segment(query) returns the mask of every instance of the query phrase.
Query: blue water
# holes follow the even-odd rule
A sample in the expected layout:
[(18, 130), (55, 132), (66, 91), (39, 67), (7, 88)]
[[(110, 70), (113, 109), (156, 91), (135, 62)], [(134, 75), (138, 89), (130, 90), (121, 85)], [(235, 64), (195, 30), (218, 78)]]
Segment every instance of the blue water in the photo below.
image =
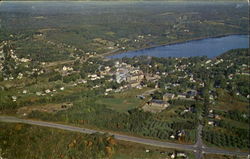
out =
[(214, 38), (208, 38), (199, 40), (189, 41), (184, 43), (180, 43), (169, 45), (160, 46), (151, 48), (134, 51), (131, 51), (111, 56), (108, 57), (110, 58), (120, 58), (124, 57), (145, 56), (166, 57), (183, 57), (202, 56), (206, 56), (210, 58), (216, 57), (217, 56), (227, 51), (232, 49), (243, 48), (249, 48), (249, 35), (229, 35), (229, 36)]

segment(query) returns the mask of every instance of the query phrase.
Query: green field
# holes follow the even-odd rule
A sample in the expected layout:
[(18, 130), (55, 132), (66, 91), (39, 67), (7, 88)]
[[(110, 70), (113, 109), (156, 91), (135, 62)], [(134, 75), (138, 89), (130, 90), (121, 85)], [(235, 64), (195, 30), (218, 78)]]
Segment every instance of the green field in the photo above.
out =
[(126, 112), (130, 109), (136, 108), (142, 106), (146, 101), (147, 100), (142, 100), (136, 97), (136, 95), (140, 95), (146, 91), (150, 89), (148, 88), (143, 88), (145, 89), (137, 90), (139, 89), (134, 89), (128, 90), (124, 92), (111, 94), (109, 96), (101, 98), (97, 98), (99, 99), (95, 102), (99, 104), (103, 104), (109, 108), (115, 110), (119, 112)]
[(223, 110), (225, 111), (232, 110), (247, 111), (249, 109), (249, 105), (248, 102), (244, 101), (242, 101), (238, 98), (229, 94), (227, 91), (220, 89), (217, 90), (218, 94), (218, 99), (216, 103), (213, 107), (214, 109), (219, 110)]
[(210, 154), (205, 154), (204, 157), (204, 159), (245, 159), (245, 157), (233, 156), (224, 155)]

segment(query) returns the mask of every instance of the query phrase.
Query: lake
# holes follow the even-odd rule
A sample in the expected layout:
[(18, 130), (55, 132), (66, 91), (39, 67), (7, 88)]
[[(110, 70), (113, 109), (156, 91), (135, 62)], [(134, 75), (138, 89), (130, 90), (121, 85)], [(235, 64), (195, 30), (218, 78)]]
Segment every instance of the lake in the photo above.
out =
[(202, 56), (206, 56), (210, 58), (216, 57), (217, 56), (227, 51), (232, 49), (243, 48), (249, 48), (249, 35), (230, 35), (228, 36), (212, 38), (208, 38), (199, 40), (194, 40), (186, 42), (167, 45), (155, 47), (139, 50), (126, 52), (118, 54), (111, 56), (108, 57), (110, 58), (121, 58), (125, 57), (144, 56), (166, 57), (183, 57)]

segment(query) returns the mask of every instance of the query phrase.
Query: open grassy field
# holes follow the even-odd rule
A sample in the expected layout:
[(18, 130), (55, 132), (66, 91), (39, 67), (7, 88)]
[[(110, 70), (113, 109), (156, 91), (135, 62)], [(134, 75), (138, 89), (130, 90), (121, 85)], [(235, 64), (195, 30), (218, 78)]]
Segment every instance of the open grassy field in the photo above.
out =
[(205, 154), (204, 157), (204, 159), (243, 159), (246, 157), (242, 157), (236, 156), (238, 157), (234, 156), (221, 155), (213, 154)]
[(112, 94), (111, 95), (106, 97), (100, 98), (96, 101), (99, 104), (103, 104), (107, 106), (109, 108), (115, 110), (119, 112), (126, 112), (130, 109), (131, 109), (142, 106), (147, 100), (142, 100), (136, 97), (138, 95), (140, 95), (146, 91), (150, 89), (149, 88), (145, 88), (140, 90), (138, 89), (132, 89), (124, 92)]
[(249, 104), (250, 103), (241, 101), (235, 97), (231, 96), (228, 92), (224, 91), (219, 92), (218, 101), (214, 107), (214, 109), (227, 111), (231, 110), (248, 111), (249, 107)]

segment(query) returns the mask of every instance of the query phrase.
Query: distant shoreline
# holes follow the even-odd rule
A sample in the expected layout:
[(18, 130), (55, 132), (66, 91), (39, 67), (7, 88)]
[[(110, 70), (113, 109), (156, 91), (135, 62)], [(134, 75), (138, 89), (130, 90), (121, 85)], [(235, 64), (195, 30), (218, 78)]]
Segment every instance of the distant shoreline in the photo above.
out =
[(229, 33), (227, 34), (223, 34), (215, 36), (211, 36), (201, 37), (195, 38), (184, 40), (180, 40), (176, 41), (163, 44), (155, 45), (153, 45), (149, 47), (144, 47), (139, 49), (135, 49), (124, 51), (126, 52), (120, 52), (120, 51), (109, 53), (111, 54), (106, 53), (104, 57), (110, 59), (108, 56), (111, 56), (120, 54), (129, 52), (134, 51), (139, 51), (143, 50), (152, 49), (157, 47), (170, 46), (168, 45), (183, 44), (189, 42), (201, 40), (216, 38), (227, 37), (225, 36), (241, 35), (248, 35), (249, 37), (249, 34), (237, 33)]

